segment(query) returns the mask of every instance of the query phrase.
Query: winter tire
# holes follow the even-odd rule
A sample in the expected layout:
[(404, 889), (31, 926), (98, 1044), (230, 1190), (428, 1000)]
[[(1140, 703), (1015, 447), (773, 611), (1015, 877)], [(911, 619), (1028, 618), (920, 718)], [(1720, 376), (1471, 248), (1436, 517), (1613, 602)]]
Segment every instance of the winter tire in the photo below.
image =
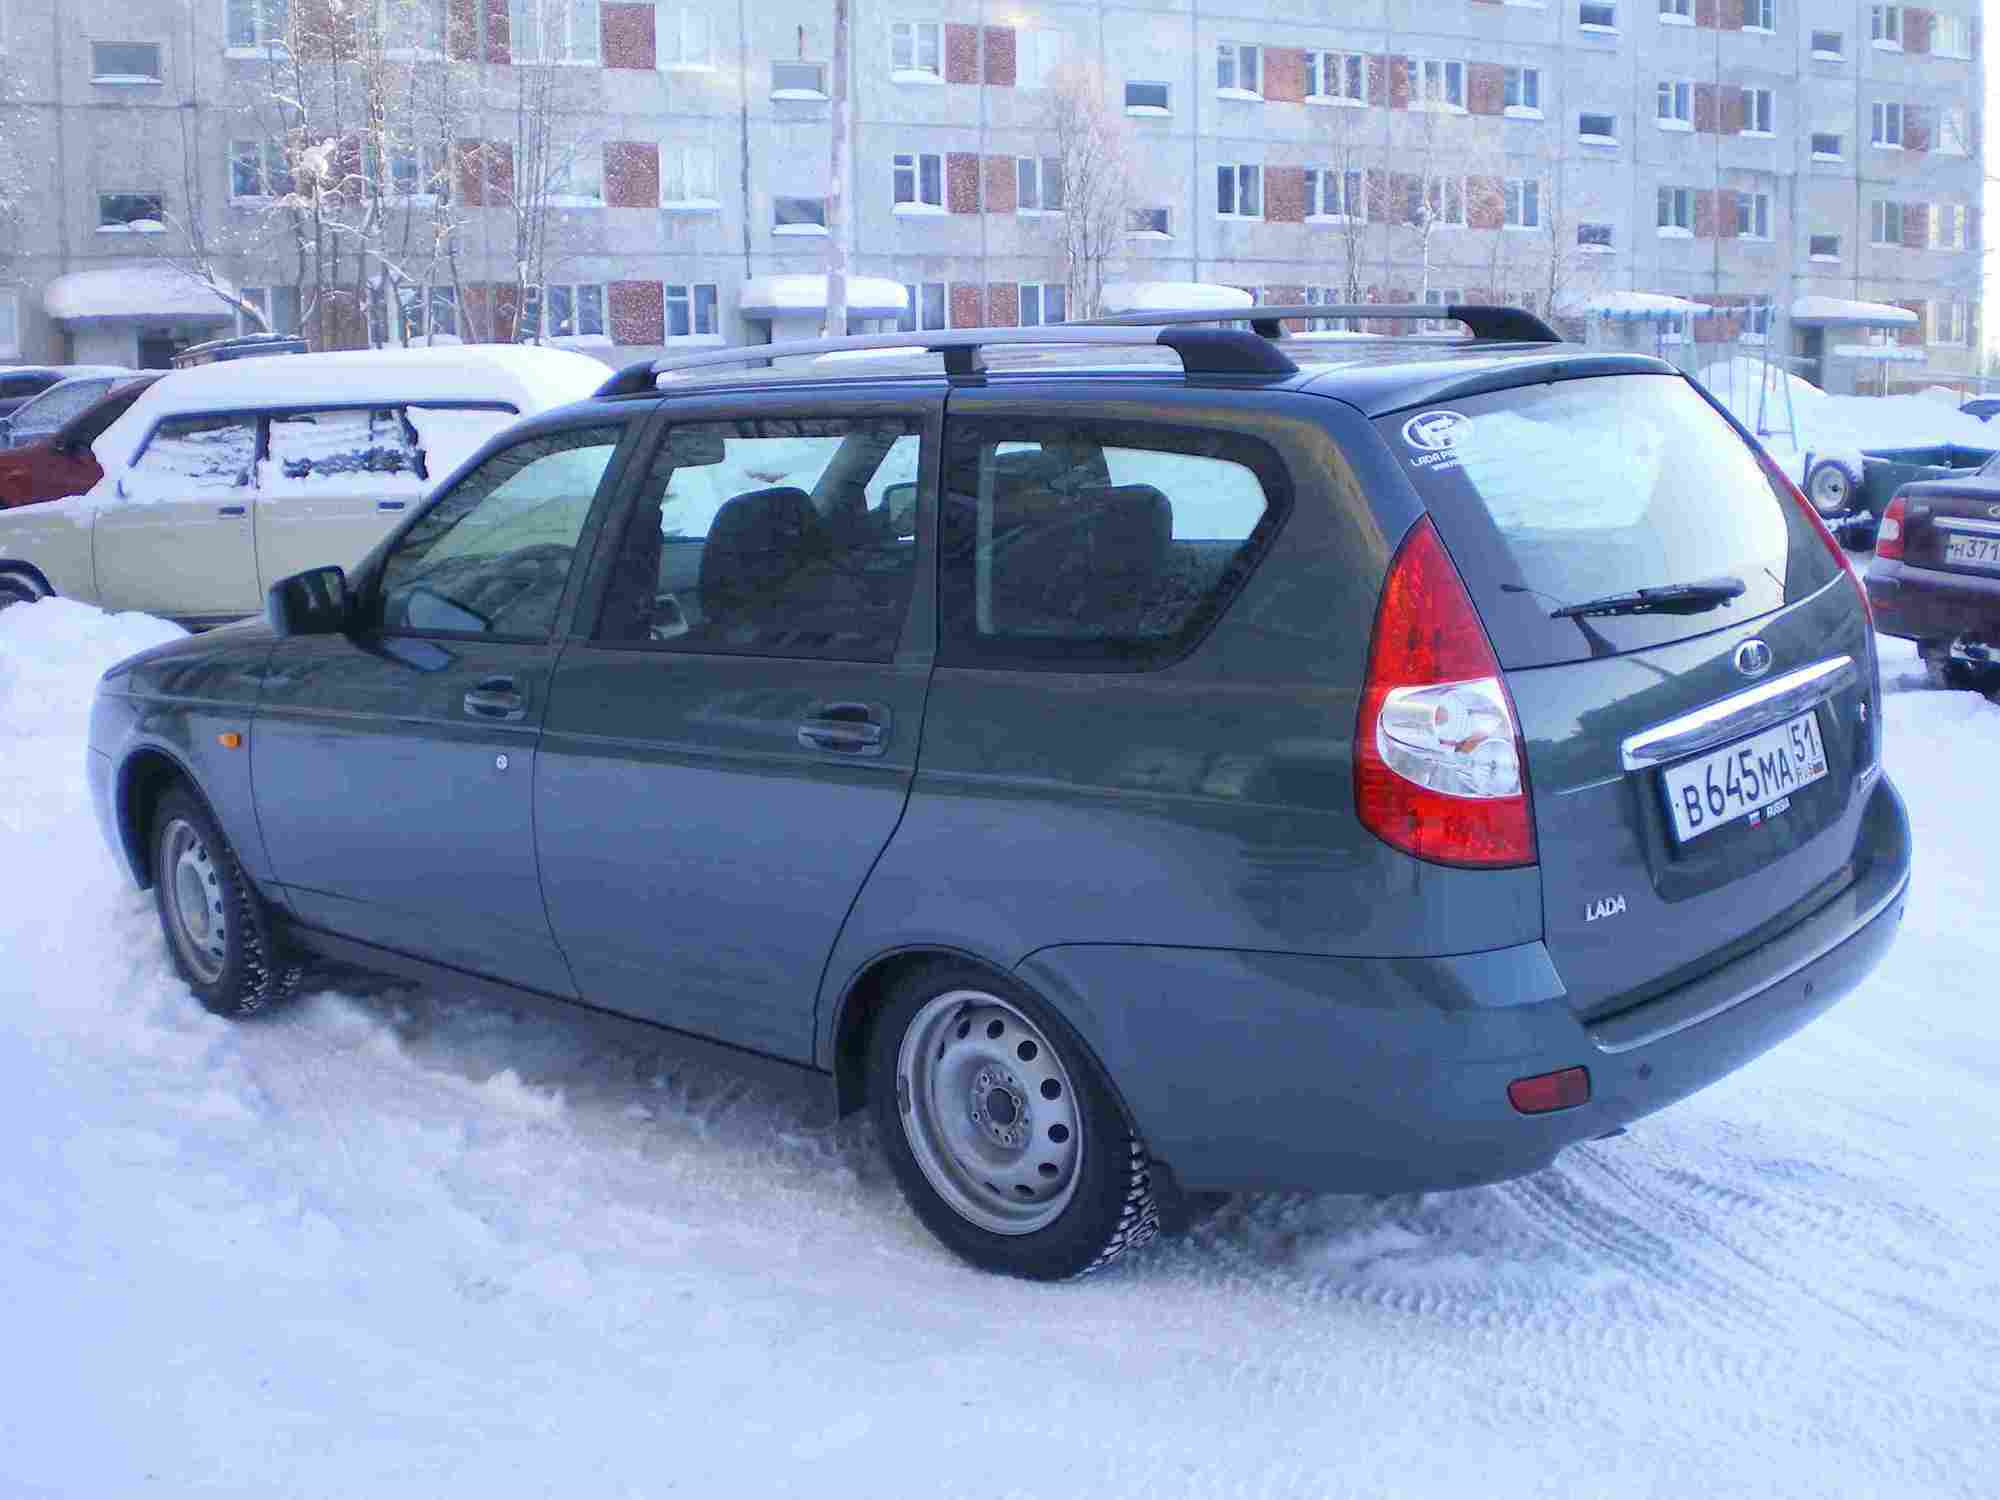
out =
[(1845, 459), (1825, 458), (1813, 463), (1807, 476), (1805, 491), (1810, 502), (1824, 519), (1845, 513), (1856, 504), (1861, 493), (1862, 477)]
[(207, 1011), (231, 1019), (248, 1018), (288, 998), (296, 988), (301, 968), (280, 954), (268, 909), (246, 876), (210, 812), (185, 784), (176, 784), (163, 795), (155, 811), (151, 839), (156, 903), (166, 944), (180, 975)]
[(913, 973), (896, 986), (876, 1021), (869, 1051), (869, 1097), (878, 1135), (906, 1198), (929, 1230), (960, 1257), (982, 1269), (1036, 1280), (1061, 1280), (1089, 1274), (1154, 1237), (1160, 1227), (1148, 1156), (1095, 1058), (1059, 1016), (1020, 985), (971, 964), (940, 963)]

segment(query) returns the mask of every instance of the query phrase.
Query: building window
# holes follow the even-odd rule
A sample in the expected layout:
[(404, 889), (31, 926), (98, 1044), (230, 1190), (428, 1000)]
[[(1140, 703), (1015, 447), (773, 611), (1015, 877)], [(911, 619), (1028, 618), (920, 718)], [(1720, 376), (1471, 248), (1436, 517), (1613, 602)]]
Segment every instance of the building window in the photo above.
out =
[(1164, 116), (1170, 114), (1170, 85), (1163, 82), (1141, 81), (1128, 81), (1125, 85), (1125, 101), (1126, 113), (1135, 115)]
[(1901, 149), (1903, 145), (1903, 106), (1899, 103), (1877, 102), (1872, 105), (1871, 120), (1871, 144), (1879, 147)]
[(1766, 301), (1746, 305), (1738, 314), (1740, 335), (1750, 342), (1759, 343), (1766, 341), (1771, 330), (1772, 314), (1772, 304)]
[(1745, 91), (1745, 119), (1744, 134), (1774, 135), (1775, 107), (1774, 90), (1767, 88), (1753, 88)]
[(1811, 153), (1814, 160), (1836, 162), (1842, 160), (1844, 153), (1844, 141), (1840, 133), (1816, 132), (1810, 137)]
[(1659, 14), (1664, 19), (1672, 18), (1692, 22), (1693, 18), (1693, 0), (1659, 0)]
[(1217, 170), (1217, 214), (1223, 217), (1257, 219), (1262, 217), (1261, 186), (1261, 168), (1253, 164), (1220, 165)]
[(1071, 38), (1066, 31), (1036, 28), (1020, 30), (1016, 32), (1016, 87), (1034, 89), (1048, 87), (1067, 59), (1071, 50)]
[(1841, 237), (1836, 234), (1814, 234), (1809, 237), (1809, 258), (1815, 261), (1836, 262), (1840, 259)]
[(1947, 105), (1940, 107), (1932, 145), (1934, 151), (1942, 154), (1965, 155), (1969, 153), (1970, 136), (1968, 111), (1964, 106)]
[(268, 332), (283, 335), (296, 335), (300, 330), (300, 295), (297, 286), (247, 286), (238, 289), (238, 300), (254, 310), (262, 321), (258, 322), (242, 311), (238, 315), (238, 333)]
[(1660, 187), (1657, 192), (1658, 226), (1663, 235), (1684, 235), (1692, 233), (1694, 225), (1694, 193), (1692, 189), (1677, 187)]
[(906, 332), (947, 328), (948, 324), (946, 283), (940, 281), (905, 285), (905, 308), (898, 322), (899, 331)]
[(716, 149), (708, 145), (689, 145), (682, 147), (663, 145), (660, 152), (662, 205), (668, 207), (714, 208), (720, 206)]
[(1410, 180), (1406, 192), (1403, 217), (1405, 223), (1422, 228), (1426, 224), (1460, 227), (1466, 224), (1465, 187), (1463, 179), (1455, 177), (1431, 179), (1427, 185), (1418, 179)]
[(135, 85), (156, 84), (163, 80), (160, 45), (154, 43), (93, 43), (91, 83), (101, 85)]
[(1692, 129), (1692, 83), (1684, 81), (1663, 81), (1657, 85), (1657, 119), (1664, 126)]
[(1344, 171), (1310, 167), (1306, 171), (1306, 217), (1361, 222), (1367, 222), (1366, 174), (1357, 168)]
[(1539, 183), (1537, 179), (1507, 178), (1504, 185), (1504, 222), (1507, 228), (1534, 229), (1541, 227), (1539, 197)]
[(435, 146), (399, 146), (392, 149), (386, 174), (372, 144), (368, 151), (368, 171), (373, 181), (385, 184), (388, 191), (404, 197), (435, 196), (447, 182), (447, 158), (443, 148)]
[(1617, 26), (1617, 6), (1614, 0), (1580, 0), (1578, 11), (1579, 25), (1585, 28), (1603, 30), (1615, 30)]
[(1929, 248), (1942, 250), (1965, 250), (1968, 244), (1968, 206), (1961, 203), (1939, 203), (1931, 205), (1928, 214)]
[(284, 146), (278, 142), (234, 141), (230, 149), (230, 196), (234, 199), (261, 199), (286, 196), (294, 189), (288, 165)]
[(691, 9), (672, 10), (660, 6), (656, 10), (656, 67), (668, 70), (706, 71), (714, 66), (709, 16), (705, 13)]
[(103, 232), (124, 232), (157, 233), (165, 229), (164, 195), (156, 192), (105, 192), (98, 195), (98, 231)]
[(1504, 70), (1503, 103), (1508, 110), (1532, 111), (1539, 117), (1540, 111), (1540, 69), (1532, 67), (1508, 67)]
[[(545, 188), (545, 201), (556, 206), (595, 207), (603, 205), (602, 148), (598, 145), (583, 145), (575, 148), (571, 154), (550, 163)], [(489, 187), (489, 203), (492, 191)]]
[(718, 334), (718, 286), (712, 283), (670, 284), (664, 286), (665, 332), (668, 339), (687, 337), (711, 337)]
[(1903, 205), (1899, 202), (1887, 200), (1876, 200), (1872, 205), (1871, 228), (1871, 242), (1877, 246), (1901, 246), (1903, 242)]
[(435, 0), (377, 0), (378, 23), (385, 53), (398, 58), (442, 57), (444, 33), (442, 5)]
[(1217, 53), (1217, 92), (1227, 95), (1246, 95), (1261, 98), (1261, 79), (1259, 50), (1258, 46), (1221, 41)]
[[(1457, 305), (1464, 305), (1467, 300), (1461, 288), (1433, 288), (1425, 291), (1422, 300), (1426, 305), (1442, 309)], [(1456, 332), (1458, 326), (1455, 319), (1419, 319), (1418, 331), (1428, 333)]]
[(1771, 238), (1770, 219), (1770, 196), (1763, 193), (1739, 193), (1736, 200), (1736, 231), (1739, 238), (1766, 240)]
[(564, 0), (558, 4), (547, 0), (508, 0), (511, 55), (514, 62), (565, 63), (597, 63), (600, 59), (600, 25), (598, 0)]
[(1743, 29), (1753, 31), (1776, 32), (1776, 0), (1743, 0)]
[(1870, 7), (1871, 39), (1875, 46), (1900, 50), (1902, 46), (1902, 8), (1897, 5), (1874, 5)]
[(771, 97), (775, 99), (798, 100), (824, 100), (828, 98), (826, 87), (826, 64), (812, 62), (774, 62), (772, 67)]
[(1064, 206), (1063, 183), (1060, 158), (1054, 158), (1017, 157), (1017, 184), (1016, 203), (1017, 211), (1027, 213), (1061, 211)]
[(551, 338), (601, 336), (607, 333), (605, 287), (600, 284), (554, 284), (546, 287), (539, 299), (529, 298), (530, 306), (518, 321), (527, 334)]
[(805, 197), (773, 196), (773, 232), (780, 235), (824, 235), (826, 231), (826, 203), (824, 197)]
[(1171, 234), (1171, 224), (1170, 209), (1166, 207), (1138, 207), (1132, 209), (1129, 227), (1130, 234), (1159, 238), (1169, 238)]
[(1366, 104), (1367, 98), (1368, 58), (1362, 54), (1314, 50), (1306, 53), (1306, 90), (1308, 99), (1316, 101), (1340, 101), (1355, 104)]
[(1973, 55), (1973, 39), (1971, 18), (1962, 15), (1934, 13), (1931, 20), (1930, 52), (1937, 56), (1958, 59), (1970, 59)]
[(892, 74), (897, 75), (913, 75), (933, 79), (942, 79), (942, 28), (940, 22), (895, 22), (891, 28), (892, 56)]
[(18, 293), (0, 288), (0, 358), (17, 358), (20, 352), (19, 331), (19, 306)]
[(1844, 37), (1842, 32), (1817, 30), (1811, 33), (1810, 42), (1812, 56), (1819, 60), (1838, 61), (1844, 59)]
[(1617, 135), (1616, 116), (1612, 114), (1587, 112), (1579, 114), (1579, 139), (1586, 144), (1616, 145)]
[(1931, 301), (1928, 309), (1929, 343), (1958, 346), (1972, 343), (1970, 305), (1965, 299)]
[(1066, 287), (1055, 284), (1022, 283), (1019, 287), (1019, 321), (1021, 326), (1038, 326), (1060, 323), (1066, 320)]
[(433, 335), (458, 335), (456, 289), (449, 286), (404, 285), (397, 288), (398, 309), (404, 342), (417, 343)]
[(898, 211), (930, 209), (941, 212), (944, 208), (942, 155), (933, 153), (901, 153), (893, 157), (894, 203)]
[(1614, 249), (1614, 227), (1609, 223), (1581, 222), (1578, 227), (1577, 242), (1579, 250), (1595, 252), (1606, 252)]
[(1422, 59), (1418, 61), (1417, 77), (1419, 85), (1418, 107), (1449, 110), (1462, 110), (1465, 106), (1465, 66), (1463, 61), (1431, 59)]
[(288, 0), (226, 0), (226, 47), (237, 50), (261, 50), (283, 45), (288, 23)]

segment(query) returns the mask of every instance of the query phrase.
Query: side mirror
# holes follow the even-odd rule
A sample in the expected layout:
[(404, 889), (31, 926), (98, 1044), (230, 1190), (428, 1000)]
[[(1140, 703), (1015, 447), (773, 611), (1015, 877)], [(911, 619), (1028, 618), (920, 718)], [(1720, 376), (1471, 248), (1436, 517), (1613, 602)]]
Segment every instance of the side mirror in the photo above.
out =
[(275, 635), (281, 638), (291, 636), (337, 634), (347, 630), (352, 616), (352, 602), (343, 568), (330, 566), (305, 571), (277, 581), (267, 592), (266, 617)]
[(884, 492), (884, 508), (889, 516), (895, 536), (900, 537), (914, 536), (918, 499), (918, 487), (915, 482), (889, 485)]

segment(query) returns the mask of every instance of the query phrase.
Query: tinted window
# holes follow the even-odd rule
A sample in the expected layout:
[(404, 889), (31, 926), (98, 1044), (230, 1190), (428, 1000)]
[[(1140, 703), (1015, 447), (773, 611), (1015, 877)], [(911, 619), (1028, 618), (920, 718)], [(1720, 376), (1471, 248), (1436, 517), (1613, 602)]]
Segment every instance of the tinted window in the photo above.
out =
[(246, 415), (196, 415), (163, 419), (157, 426), (139, 458), (123, 481), (127, 498), (162, 497), (243, 488), (251, 484), (257, 437), (256, 418)]
[(881, 661), (894, 656), (915, 577), (916, 497), (921, 441), (917, 418), (767, 419), (688, 424), (671, 429), (643, 484), (614, 568), (597, 639), (689, 651)]
[(1249, 569), (1274, 526), (1288, 488), (1280, 462), (1264, 444), (1237, 434), (1126, 423), (1063, 423), (986, 418), (953, 422), (948, 429), (942, 549), (943, 650), (946, 660), (1037, 665), (1070, 670), (1138, 669), (1173, 658), (1200, 636)]
[(535, 437), (493, 454), (426, 509), (386, 559), (381, 583), (380, 620), (385, 630), (423, 634), (470, 633), (544, 640), (550, 635), (581, 531), (620, 437), (619, 427), (600, 426)]
[[(1768, 612), (1821, 586), (1832, 576), (1832, 562), (1796, 505), (1767, 478), (1754, 452), (1687, 382), (1671, 376), (1630, 375), (1523, 386), (1380, 419), (1379, 429), (1433, 513), (1507, 667), (1522, 667), (1634, 649), (1695, 635)], [(1551, 609), (1616, 593), (1720, 577), (1739, 579), (1745, 591), (1731, 603), (1704, 612), (1553, 620)]]

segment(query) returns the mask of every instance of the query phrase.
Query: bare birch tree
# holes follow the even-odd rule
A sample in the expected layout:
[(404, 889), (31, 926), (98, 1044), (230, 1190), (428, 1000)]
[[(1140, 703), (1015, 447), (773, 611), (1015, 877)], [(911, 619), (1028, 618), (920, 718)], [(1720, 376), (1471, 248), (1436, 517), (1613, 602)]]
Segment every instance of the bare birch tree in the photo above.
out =
[(1122, 256), (1133, 207), (1134, 161), (1127, 119), (1108, 105), (1103, 78), (1086, 64), (1069, 64), (1057, 70), (1050, 80), (1042, 126), (1061, 177), (1062, 211), (1055, 221), (1057, 249), (1064, 273), (1067, 315), (1072, 319), (1090, 319), (1100, 314), (1107, 267)]
[[(1336, 107), (1318, 112), (1326, 118), (1323, 153), (1324, 169), (1334, 182), (1341, 211), (1331, 227), (1338, 250), (1341, 300), (1354, 305), (1363, 302), (1365, 290), (1365, 263), (1371, 204), (1377, 196), (1370, 191), (1369, 149), (1363, 134), (1366, 111)], [(1321, 213), (1330, 212), (1322, 202)]]

